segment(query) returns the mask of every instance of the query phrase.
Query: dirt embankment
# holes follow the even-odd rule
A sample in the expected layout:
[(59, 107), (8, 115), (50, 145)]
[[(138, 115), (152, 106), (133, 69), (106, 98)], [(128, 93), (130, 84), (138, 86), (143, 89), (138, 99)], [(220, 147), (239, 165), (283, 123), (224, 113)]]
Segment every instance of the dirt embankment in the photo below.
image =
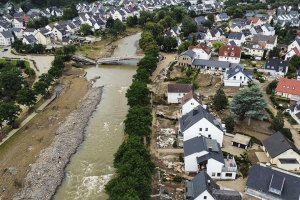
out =
[(80, 69), (68, 68), (64, 74), (61, 80), (63, 86), (63, 90), (59, 97), (55, 100), (43, 111), (37, 115), (24, 127), (2, 145), (0, 147), (0, 194), (0, 199), (5, 200), (11, 200), (18, 190), (24, 186), (24, 180), (30, 169), (30, 165), (36, 161), (39, 156), (41, 150), (46, 148), (52, 143), (55, 136), (60, 125), (64, 122), (66, 118), (71, 112), (79, 107), (81, 97), (84, 97), (90, 88), (90, 85), (87, 80), (83, 77), (84, 71)]
[(80, 107), (71, 113), (63, 124), (59, 128), (56, 132), (56, 135), (52, 144), (47, 148), (41, 151), (39, 158), (35, 163), (31, 165), (31, 169), (25, 180), (24, 188), (13, 198), (17, 200), (20, 199), (50, 199), (55, 193), (56, 189), (61, 183), (64, 177), (64, 169), (69, 162), (71, 157), (76, 151), (78, 147), (82, 142), (84, 138), (85, 127), (87, 126), (90, 117), (101, 100), (102, 92), (102, 87), (97, 87), (95, 88), (91, 88), (81, 102)]

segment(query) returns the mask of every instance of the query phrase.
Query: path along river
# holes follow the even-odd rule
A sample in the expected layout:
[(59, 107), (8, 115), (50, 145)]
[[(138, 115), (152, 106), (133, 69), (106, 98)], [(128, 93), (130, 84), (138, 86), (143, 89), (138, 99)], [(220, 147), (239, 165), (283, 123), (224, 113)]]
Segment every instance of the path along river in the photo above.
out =
[[(102, 200), (108, 198), (104, 191), (104, 186), (114, 173), (113, 164), (113, 155), (117, 150), (122, 141), (124, 136), (123, 129), (123, 122), (128, 110), (127, 102), (125, 94), (132, 81), (132, 76), (135, 74), (136, 66), (132, 65), (103, 65), (86, 69), (87, 75), (87, 79), (92, 79), (97, 76), (101, 77), (94, 85), (99, 86), (105, 85), (101, 101), (89, 122), (85, 135), (85, 140), (79, 148), (77, 152), (72, 158), (66, 169), (66, 175), (62, 184), (59, 188), (54, 198), (56, 200)], [(118, 47), (114, 52), (113, 57), (126, 56), (135, 56), (140, 33), (135, 35), (126, 37), (119, 41)]]

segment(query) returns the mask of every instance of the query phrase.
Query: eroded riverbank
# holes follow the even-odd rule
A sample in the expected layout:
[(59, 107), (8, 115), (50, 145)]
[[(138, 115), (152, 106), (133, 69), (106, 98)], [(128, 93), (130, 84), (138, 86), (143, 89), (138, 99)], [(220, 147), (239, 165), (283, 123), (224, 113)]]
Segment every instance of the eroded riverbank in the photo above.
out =
[(102, 87), (97, 87), (89, 90), (85, 97), (81, 101), (79, 108), (72, 112), (56, 132), (56, 135), (52, 144), (46, 149), (42, 150), (37, 161), (31, 165), (31, 169), (25, 180), (24, 186), (20, 192), (13, 199), (50, 199), (54, 194), (57, 188), (60, 184), (64, 176), (64, 169), (69, 162), (71, 156), (75, 153), (78, 146), (82, 143), (86, 126), (90, 117), (101, 100), (102, 92)]

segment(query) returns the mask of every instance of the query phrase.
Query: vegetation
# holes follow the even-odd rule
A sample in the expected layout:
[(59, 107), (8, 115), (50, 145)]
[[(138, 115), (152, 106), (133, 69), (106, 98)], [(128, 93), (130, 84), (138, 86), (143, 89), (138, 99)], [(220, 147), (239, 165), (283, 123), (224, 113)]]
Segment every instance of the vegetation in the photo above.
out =
[(33, 45), (25, 44), (21, 41), (23, 40), (15, 40), (12, 44), (12, 48), (13, 48), (19, 53), (26, 53), (41, 54), (45, 52), (45, 46), (41, 45), (43, 44), (38, 44), (34, 43)]
[(228, 133), (233, 133), (235, 125), (234, 118), (234, 117), (230, 115), (231, 116), (227, 116), (225, 119), (225, 123), (226, 131)]
[(266, 89), (266, 93), (269, 94), (275, 93), (274, 92), (275, 88), (276, 89), (278, 82), (277, 80), (274, 80), (270, 83), (269, 83)]
[(216, 111), (219, 111), (225, 109), (228, 105), (228, 100), (222, 88), (219, 88), (216, 93), (213, 99), (213, 106)]
[(81, 34), (85, 36), (90, 35), (93, 33), (92, 28), (89, 24), (81, 24), (79, 31)]
[(300, 56), (295, 55), (289, 60), (288, 69), (288, 73), (291, 74), (296, 73), (297, 71), (300, 67)]
[(283, 112), (278, 111), (277, 115), (273, 118), (271, 125), (271, 127), (269, 127), (275, 131), (279, 131), (283, 129), (284, 125), (284, 117), (282, 113)]
[[(151, 32), (148, 30), (143, 33), (139, 43), (145, 53), (145, 57), (138, 63), (138, 68), (137, 73), (134, 77), (133, 82), (125, 95), (128, 99), (129, 111), (124, 122), (125, 124), (125, 131), (128, 136), (127, 138), (119, 148), (115, 155), (114, 166), (116, 169), (116, 174), (104, 188), (111, 199), (119, 200), (130, 199), (150, 199), (151, 189), (151, 179), (154, 169), (154, 165), (151, 160), (149, 152), (141, 142), (142, 138), (148, 137), (151, 132), (152, 117), (150, 103), (150, 93), (146, 84), (150, 82), (149, 77), (156, 67), (158, 51), (155, 40)], [(152, 42), (152, 45), (148, 46), (146, 41)]]
[(261, 120), (265, 118), (265, 113), (264, 111), (267, 106), (267, 105), (259, 88), (255, 85), (254, 85), (249, 88), (243, 90), (236, 94), (233, 98), (233, 100), (231, 104), (231, 110), (234, 114), (239, 120), (244, 120), (247, 116), (249, 119), (249, 126), (251, 118), (259, 119)]

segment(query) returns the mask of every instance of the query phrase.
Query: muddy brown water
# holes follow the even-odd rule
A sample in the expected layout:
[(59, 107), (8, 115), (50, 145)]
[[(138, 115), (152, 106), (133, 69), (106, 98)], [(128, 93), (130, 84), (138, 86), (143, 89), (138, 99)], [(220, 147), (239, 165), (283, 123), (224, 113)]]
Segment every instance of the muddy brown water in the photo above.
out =
[[(102, 77), (96, 81), (95, 86), (104, 86), (104, 89), (101, 101), (89, 122), (85, 135), (85, 140), (79, 148), (76, 154), (72, 157), (70, 162), (66, 169), (66, 175), (62, 184), (58, 189), (54, 199), (57, 200), (100, 200), (109, 198), (104, 192), (104, 187), (114, 173), (113, 164), (113, 156), (122, 142), (124, 137), (123, 127), (123, 122), (128, 111), (127, 101), (125, 94), (132, 81), (132, 77), (136, 71), (136, 67), (134, 62), (130, 62), (126, 65), (103, 65), (86, 68), (87, 76), (88, 81), (98, 76)], [(114, 57), (127, 56), (135, 56), (137, 43), (140, 37), (140, 33), (135, 35), (126, 37), (118, 42), (119, 44), (113, 55)]]

